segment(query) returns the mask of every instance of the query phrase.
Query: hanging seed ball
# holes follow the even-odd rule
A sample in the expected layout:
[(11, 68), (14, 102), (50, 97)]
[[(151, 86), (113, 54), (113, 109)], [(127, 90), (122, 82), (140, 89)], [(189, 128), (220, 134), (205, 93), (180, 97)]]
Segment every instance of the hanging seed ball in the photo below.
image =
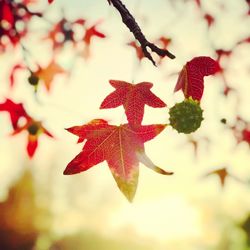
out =
[(27, 130), (28, 130), (29, 134), (32, 135), (36, 135), (38, 133), (39, 127), (37, 123), (34, 123), (30, 125)]
[(180, 133), (183, 133), (188, 134), (197, 130), (200, 126), (203, 119), (202, 115), (203, 111), (200, 106), (199, 102), (194, 100), (191, 98), (187, 99), (186, 98), (183, 102), (175, 104), (176, 105), (172, 107), (169, 112), (170, 118), (170, 125)]
[(32, 86), (36, 86), (38, 83), (39, 79), (36, 75), (32, 74), (31, 74), (28, 79), (28, 81)]

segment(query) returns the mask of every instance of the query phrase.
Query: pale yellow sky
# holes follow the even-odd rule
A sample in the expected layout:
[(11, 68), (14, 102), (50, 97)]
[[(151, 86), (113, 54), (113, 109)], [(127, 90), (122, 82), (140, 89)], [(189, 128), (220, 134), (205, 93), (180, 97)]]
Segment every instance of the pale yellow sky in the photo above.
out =
[[(153, 162), (165, 169), (175, 171), (174, 176), (160, 176), (141, 165), (138, 189), (133, 203), (129, 204), (117, 188), (106, 163), (99, 164), (88, 171), (74, 176), (63, 176), (62, 173), (67, 164), (81, 149), (82, 145), (76, 145), (76, 138), (64, 130), (64, 128), (85, 123), (94, 118), (103, 118), (114, 124), (126, 123), (126, 119), (122, 107), (111, 110), (99, 110), (99, 106), (104, 98), (113, 90), (108, 81), (113, 79), (138, 82), (147, 81), (154, 83), (152, 91), (165, 101), (170, 107), (184, 98), (181, 93), (172, 94), (178, 75), (169, 76), (180, 70), (185, 62), (195, 56), (205, 55), (214, 56), (209, 39), (215, 47), (230, 49), (237, 39), (245, 36), (249, 30), (250, 20), (241, 16), (248, 8), (239, 1), (204, 1), (204, 8), (218, 17), (218, 26), (212, 27), (210, 33), (206, 32), (206, 23), (201, 19), (201, 15), (191, 2), (184, 6), (178, 0), (175, 8), (167, 1), (160, 0), (154, 1), (140, 0), (139, 4), (134, 1), (125, 1), (135, 15), (149, 38), (154, 39), (161, 35), (171, 36), (174, 44), (169, 48), (178, 57), (172, 61), (165, 59), (163, 65), (155, 67), (145, 59), (138, 68), (134, 51), (124, 44), (132, 38), (128, 31), (124, 26), (115, 10), (107, 6), (106, 1), (62, 1), (56, 0), (48, 11), (47, 18), (52, 21), (60, 14), (60, 7), (65, 7), (66, 16), (73, 18), (79, 15), (89, 18), (89, 24), (93, 24), (96, 20), (104, 20), (98, 28), (107, 34), (107, 39), (93, 41), (92, 55), (88, 62), (83, 59), (77, 60), (69, 82), (62, 76), (57, 77), (49, 95), (42, 86), (37, 94), (41, 104), (36, 102), (31, 87), (26, 84), (26, 75), (20, 71), (15, 88), (11, 92), (6, 81), (6, 73), (12, 63), (22, 57), (18, 53), (2, 55), (0, 60), (1, 70), (0, 78), (1, 82), (0, 97), (10, 96), (15, 101), (24, 102), (29, 112), (37, 118), (43, 120), (45, 124), (56, 136), (56, 141), (43, 137), (33, 160), (29, 161), (25, 153), (25, 134), (10, 138), (6, 136), (10, 131), (8, 116), (1, 113), (0, 156), (1, 195), (4, 196), (9, 185), (25, 167), (30, 167), (38, 183), (45, 186), (50, 177), (52, 195), (52, 208), (55, 215), (54, 229), (58, 234), (69, 233), (85, 228), (99, 232), (110, 237), (132, 237), (136, 235), (139, 239), (147, 239), (162, 248), (182, 240), (188, 244), (204, 242), (210, 247), (218, 242), (221, 229), (215, 220), (219, 213), (239, 221), (250, 208), (249, 187), (239, 184), (233, 180), (229, 180), (224, 190), (221, 190), (217, 177), (201, 178), (208, 171), (217, 167), (227, 166), (231, 172), (243, 179), (249, 178), (249, 147), (243, 144), (235, 149), (233, 137), (219, 122), (222, 117), (226, 117), (233, 122), (236, 98), (232, 95), (226, 101), (220, 94), (222, 80), (218, 77), (209, 77), (205, 79), (205, 92), (201, 105), (204, 110), (205, 120), (199, 130), (193, 136), (198, 139), (207, 136), (212, 139), (208, 147), (202, 139), (197, 159), (195, 159), (191, 145), (187, 144), (186, 136), (178, 134), (170, 128), (145, 145), (146, 151)], [(242, 105), (237, 109), (249, 119), (249, 72), (244, 68), (250, 67), (250, 47), (243, 45), (235, 50), (230, 62), (230, 67), (227, 73), (231, 85), (240, 89)], [(36, 42), (35, 37), (25, 41), (38, 62), (46, 63), (51, 57), (49, 44)], [(158, 109), (146, 108), (144, 124), (161, 123), (168, 123), (168, 109)], [(66, 69), (70, 67), (74, 53), (71, 48), (66, 48), (56, 59)], [(37, 20), (31, 27), (49, 27)], [(220, 3), (224, 4), (228, 14), (220, 9)], [(179, 249), (200, 249), (184, 246), (180, 245)], [(209, 222), (205, 226), (207, 215)]]

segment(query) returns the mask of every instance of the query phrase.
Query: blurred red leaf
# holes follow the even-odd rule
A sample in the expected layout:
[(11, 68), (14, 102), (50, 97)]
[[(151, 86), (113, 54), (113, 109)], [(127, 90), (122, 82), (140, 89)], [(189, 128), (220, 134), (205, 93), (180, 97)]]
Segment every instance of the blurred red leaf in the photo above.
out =
[(80, 142), (87, 140), (82, 150), (67, 166), (64, 172), (66, 175), (79, 173), (87, 170), (93, 166), (98, 164), (106, 160), (119, 188), (129, 201), (132, 201), (136, 191), (138, 180), (139, 168), (139, 162), (142, 162), (146, 166), (161, 174), (169, 175), (173, 172), (167, 172), (154, 165), (144, 152), (144, 143), (152, 139), (162, 131), (166, 126), (161, 124), (153, 125), (132, 127), (128, 124), (124, 124), (119, 126), (109, 125), (106, 120), (96, 119), (89, 123), (81, 126), (77, 126), (66, 129), (70, 132), (78, 136)]
[(132, 41), (128, 43), (128, 45), (134, 48), (136, 53), (136, 55), (139, 61), (140, 61), (145, 57), (143, 52), (141, 46), (140, 46), (135, 42), (137, 41)]
[(201, 57), (196, 57), (191, 60), (192, 61), (187, 62), (180, 73), (174, 90), (175, 92), (181, 89), (182, 89), (183, 92), (186, 99), (187, 98), (192, 97), (193, 100), (197, 100), (200, 101), (202, 97), (204, 88), (204, 76), (208, 76), (217, 73), (220, 69), (218, 62), (209, 57), (203, 56), (199, 56)]
[(24, 126), (19, 127), (14, 130), (12, 134), (13, 135), (19, 134), (20, 133), (24, 131), (26, 131), (28, 132), (27, 143), (26, 149), (29, 157), (32, 158), (34, 155), (38, 146), (38, 139), (42, 134), (46, 134), (48, 136), (53, 138), (53, 135), (44, 127), (40, 121), (37, 121), (32, 118), (29, 118)]
[(3, 2), (2, 11), (2, 15), (1, 22), (5, 21), (6, 22), (9, 24), (9, 27), (12, 27), (14, 23), (15, 19), (14, 21), (14, 16), (11, 9), (10, 5), (7, 5), (9, 4)]
[[(32, 17), (33, 16), (37, 16), (41, 17), (43, 14), (36, 12), (32, 12), (27, 8), (27, 4), (33, 1), (29, 0), (15, 1), (4, 0), (0, 0), (0, 23), (1, 21), (0, 30), (0, 51), (5, 51), (7, 47), (11, 46), (14, 47), (19, 44), (20, 40), (21, 39), (26, 36), (28, 29), (28, 24)], [(17, 29), (18, 25), (22, 27), (21, 29)]]
[(30, 118), (28, 114), (26, 112), (24, 108), (22, 103), (15, 103), (11, 100), (10, 99), (6, 99), (4, 103), (0, 103), (0, 111), (4, 111), (8, 112), (10, 116), (11, 122), (13, 129), (17, 129), (18, 125), (18, 123), (19, 119), (23, 117), (24, 118), (28, 119)]
[(127, 82), (123, 81), (115, 80), (109, 80), (110, 84), (117, 90), (114, 91), (105, 98), (100, 107), (102, 109), (115, 108), (122, 105), (124, 107), (128, 122), (132, 125), (136, 125), (141, 124), (143, 118), (144, 112), (144, 105), (148, 105), (154, 108), (160, 107), (166, 107), (166, 104), (162, 100), (152, 93), (150, 89), (153, 87), (153, 84), (148, 82), (142, 82), (138, 84), (131, 84)]
[(98, 25), (94, 25), (86, 29), (86, 33), (85, 34), (83, 40), (87, 46), (90, 46), (91, 42), (94, 36), (95, 37), (104, 38), (106, 37), (105, 34), (102, 33), (97, 30), (96, 27)]
[(73, 22), (68, 20), (64, 18), (61, 19), (61, 20), (56, 23), (48, 33), (48, 35), (43, 39), (48, 39), (52, 41), (53, 49), (58, 49), (62, 48), (66, 41), (67, 42), (72, 42), (74, 46), (79, 42), (75, 38), (75, 33), (74, 29), (75, 25), (79, 25), (83, 26), (85, 24), (86, 20), (81, 18), (74, 21)]
[(207, 13), (205, 15), (204, 13), (204, 18), (206, 21), (208, 25), (208, 27), (210, 27), (214, 24), (215, 20), (213, 16)]
[(97, 30), (96, 26), (99, 24), (96, 24), (86, 29), (85, 34), (83, 38), (83, 41), (85, 45), (84, 56), (86, 58), (88, 58), (90, 54), (90, 48), (92, 40), (94, 37), (105, 38), (106, 36), (105, 34)]

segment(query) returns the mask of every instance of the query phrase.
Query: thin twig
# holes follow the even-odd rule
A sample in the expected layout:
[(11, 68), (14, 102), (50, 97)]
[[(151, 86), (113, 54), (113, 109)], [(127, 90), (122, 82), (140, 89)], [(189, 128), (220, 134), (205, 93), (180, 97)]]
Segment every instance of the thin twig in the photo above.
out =
[(147, 48), (148, 46), (151, 50), (151, 51), (156, 53), (157, 54), (162, 57), (166, 56), (174, 60), (175, 56), (167, 50), (166, 49), (162, 49), (158, 47), (154, 44), (148, 41), (142, 32), (134, 17), (133, 16), (122, 2), (121, 0), (108, 0), (109, 4), (114, 6), (119, 12), (122, 18), (123, 23), (124, 23), (133, 34), (140, 44), (145, 57), (147, 57), (155, 66), (156, 64), (150, 53), (148, 52)]

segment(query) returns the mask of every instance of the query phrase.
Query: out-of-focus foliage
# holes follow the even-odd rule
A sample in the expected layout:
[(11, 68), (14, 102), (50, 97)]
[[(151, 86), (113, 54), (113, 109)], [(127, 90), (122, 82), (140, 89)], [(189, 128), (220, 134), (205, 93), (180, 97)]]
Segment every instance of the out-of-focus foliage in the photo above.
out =
[(0, 203), (0, 249), (9, 250), (28, 250), (32, 249), (36, 242), (39, 236), (49, 230), (50, 224), (50, 215), (49, 211), (44, 208), (44, 205), (38, 204), (37, 197), (37, 191), (35, 186), (34, 179), (30, 171), (26, 170), (23, 175), (12, 187), (9, 191), (8, 197), (6, 201)]

